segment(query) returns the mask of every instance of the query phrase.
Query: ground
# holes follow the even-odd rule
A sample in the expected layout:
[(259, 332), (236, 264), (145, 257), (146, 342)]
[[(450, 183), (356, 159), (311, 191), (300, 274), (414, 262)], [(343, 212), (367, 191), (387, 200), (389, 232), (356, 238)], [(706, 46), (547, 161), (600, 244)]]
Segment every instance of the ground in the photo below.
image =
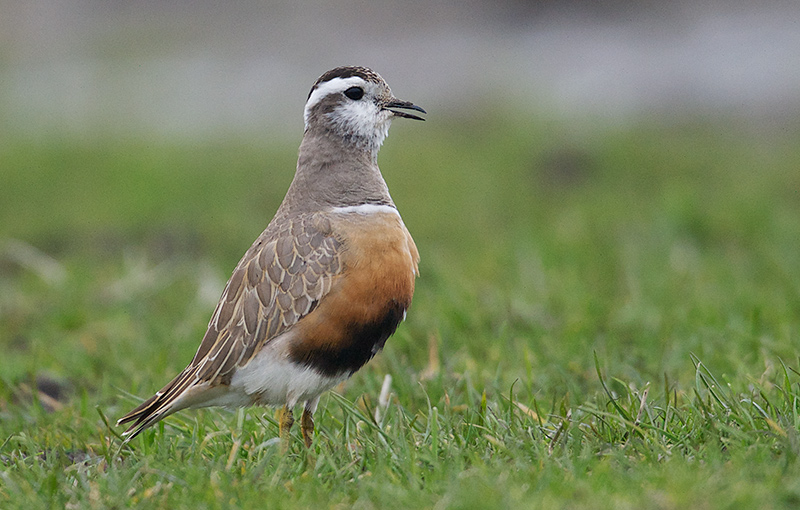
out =
[[(0, 459), (0, 505), (4, 508), (246, 508), (265, 505), (271, 508), (791, 508), (800, 503), (798, 332), (800, 328), (800, 155), (795, 128), (756, 131), (729, 119), (578, 127), (508, 114), (395, 125), (379, 159), (387, 182), (422, 255), (417, 292), (407, 320), (378, 357), (347, 383), (321, 398), (314, 444), (307, 450), (298, 436), (282, 455), (271, 409), (185, 411), (170, 418), (121, 449), (115, 420), (166, 382), (190, 360), (231, 269), (274, 212), (292, 177), (297, 146), (273, 146), (263, 138), (184, 142), (153, 139), (61, 136), (9, 140), (0, 147)], [(378, 398), (387, 375), (392, 376), (387, 402)]]

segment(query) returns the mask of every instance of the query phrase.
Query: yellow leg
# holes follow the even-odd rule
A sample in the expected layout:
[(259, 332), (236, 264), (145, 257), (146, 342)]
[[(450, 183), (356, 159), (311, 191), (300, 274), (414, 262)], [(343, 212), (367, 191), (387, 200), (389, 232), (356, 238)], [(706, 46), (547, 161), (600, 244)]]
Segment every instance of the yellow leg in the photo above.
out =
[(314, 430), (314, 425), (313, 416), (308, 408), (304, 408), (301, 418), (301, 430), (304, 441), (306, 447), (310, 447), (312, 443)]
[(279, 425), (279, 435), (281, 439), (282, 450), (285, 452), (287, 450), (290, 443), (290, 432), (294, 422), (293, 411), (288, 406), (284, 406), (276, 411), (276, 419)]

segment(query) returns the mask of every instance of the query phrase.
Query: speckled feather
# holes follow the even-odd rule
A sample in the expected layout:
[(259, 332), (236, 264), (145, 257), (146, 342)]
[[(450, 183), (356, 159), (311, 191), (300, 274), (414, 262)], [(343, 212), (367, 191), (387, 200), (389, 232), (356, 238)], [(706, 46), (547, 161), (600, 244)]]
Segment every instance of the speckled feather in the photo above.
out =
[(203, 383), (228, 385), (234, 370), (246, 366), (264, 345), (288, 329), (313, 310), (331, 287), (331, 279), (341, 271), (338, 250), (340, 243), (332, 234), (329, 220), (317, 214), (305, 214), (279, 222), (273, 221), (245, 254), (234, 271), (213, 314), (202, 342), (190, 365), (156, 394), (119, 420), (120, 424), (137, 420), (129, 430), (132, 435), (176, 410), (171, 406), (190, 387)]

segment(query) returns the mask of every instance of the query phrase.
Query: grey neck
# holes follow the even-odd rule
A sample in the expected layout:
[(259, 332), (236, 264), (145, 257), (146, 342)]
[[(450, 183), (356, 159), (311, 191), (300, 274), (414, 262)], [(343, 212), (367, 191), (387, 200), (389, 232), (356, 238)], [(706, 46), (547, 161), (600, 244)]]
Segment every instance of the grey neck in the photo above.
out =
[(296, 173), (285, 198), (278, 212), (278, 215), (322, 210), (332, 207), (353, 206), (367, 204), (394, 205), (385, 182), (377, 165), (377, 150), (366, 149), (329, 130), (311, 128), (306, 130), (300, 147)]

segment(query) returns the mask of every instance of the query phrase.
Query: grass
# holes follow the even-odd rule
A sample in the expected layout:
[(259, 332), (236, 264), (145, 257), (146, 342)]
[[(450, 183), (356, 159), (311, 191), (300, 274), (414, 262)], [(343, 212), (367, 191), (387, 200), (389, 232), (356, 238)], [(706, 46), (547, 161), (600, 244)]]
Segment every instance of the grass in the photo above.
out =
[[(322, 398), (313, 448), (305, 450), (299, 438), (285, 456), (276, 443), (277, 427), (270, 410), (180, 412), (119, 451), (118, 430), (107, 425), (162, 385), (190, 360), (229, 271), (272, 215), (290, 181), (296, 148), (271, 146), (259, 140), (224, 140), (193, 144), (142, 139), (64, 138), (33, 142), (10, 137), (0, 148), (0, 473), (0, 508), (246, 508), (265, 505), (274, 508), (792, 508), (800, 504), (800, 362), (797, 349), (800, 326), (800, 154), (794, 133), (753, 134), (728, 123), (641, 124), (625, 128), (570, 129), (562, 123), (489, 116), (443, 123), (397, 124), (380, 157), (386, 179), (423, 256), (415, 301), (407, 320), (380, 355), (342, 387)], [(392, 376), (388, 402), (378, 399), (386, 376)]]

